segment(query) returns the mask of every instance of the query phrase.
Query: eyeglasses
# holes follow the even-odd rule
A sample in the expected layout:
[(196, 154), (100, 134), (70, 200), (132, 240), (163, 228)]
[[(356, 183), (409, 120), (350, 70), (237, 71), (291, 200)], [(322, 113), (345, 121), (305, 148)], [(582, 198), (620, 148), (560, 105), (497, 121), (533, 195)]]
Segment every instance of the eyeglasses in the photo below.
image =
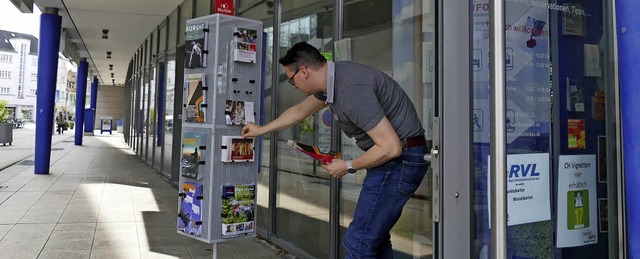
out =
[(289, 79), (288, 77), (288, 81), (291, 85), (295, 86), (294, 78), (297, 73), (299, 72), (301, 67), (299, 67)]

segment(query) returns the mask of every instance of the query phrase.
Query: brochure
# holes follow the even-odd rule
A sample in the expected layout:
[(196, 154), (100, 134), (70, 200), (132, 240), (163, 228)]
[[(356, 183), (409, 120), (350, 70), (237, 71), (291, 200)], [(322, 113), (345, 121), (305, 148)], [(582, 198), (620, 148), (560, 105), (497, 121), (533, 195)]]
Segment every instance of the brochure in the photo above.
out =
[(199, 133), (183, 132), (182, 153), (180, 164), (181, 172), (181, 176), (194, 179), (202, 179), (204, 176), (204, 166), (199, 166), (203, 163), (202, 158), (204, 154), (204, 150), (201, 150), (204, 146), (206, 142), (205, 134)]
[(231, 100), (226, 100), (225, 109), (225, 125), (244, 125), (250, 122), (255, 122), (254, 107), (254, 103), (250, 102)]
[(240, 136), (222, 136), (222, 143), (221, 162), (249, 162), (254, 161), (255, 152), (254, 151), (254, 139), (250, 138), (245, 139)]
[(330, 151), (318, 147), (305, 144), (289, 139), (287, 142), (287, 145), (309, 156), (323, 164), (328, 164), (334, 159), (340, 159), (342, 154), (340, 152)]
[(250, 63), (256, 63), (257, 51), (257, 44), (256, 46), (257, 38), (257, 31), (250, 29), (236, 27), (233, 34), (235, 36), (234, 41), (235, 46), (233, 59), (236, 61)]
[(202, 123), (206, 122), (206, 103), (205, 105), (206, 98), (205, 89), (204, 91), (205, 83), (205, 74), (190, 74), (185, 77), (184, 91), (185, 90), (185, 102), (186, 107), (185, 116), (185, 121), (188, 122), (198, 123)]
[(207, 40), (208, 28), (207, 23), (202, 23), (198, 24), (187, 25), (185, 31), (186, 42), (185, 45), (185, 68), (197, 68), (206, 67), (207, 53)]
[(189, 182), (184, 182), (182, 185), (182, 193), (180, 193), (180, 198), (178, 220), (178, 230), (195, 236), (201, 236), (202, 218), (202, 212), (201, 208), (202, 200), (202, 185), (200, 184)]
[(222, 185), (222, 209), (221, 213), (222, 221), (222, 235), (226, 238), (241, 235), (245, 235), (251, 233), (255, 233), (255, 202), (256, 192), (255, 185)]

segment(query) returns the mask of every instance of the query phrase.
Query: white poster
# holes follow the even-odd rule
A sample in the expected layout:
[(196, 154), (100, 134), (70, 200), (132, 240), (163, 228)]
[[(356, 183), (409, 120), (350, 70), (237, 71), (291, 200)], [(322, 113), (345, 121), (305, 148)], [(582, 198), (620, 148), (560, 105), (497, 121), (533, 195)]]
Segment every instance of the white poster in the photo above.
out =
[(598, 217), (596, 199), (597, 201), (596, 184), (596, 155), (571, 155), (571, 156), (559, 156), (558, 185), (558, 196), (557, 243), (557, 248), (568, 247), (574, 247), (597, 243), (597, 224)]
[[(550, 219), (550, 194), (549, 183), (550, 179), (549, 160), (549, 153), (530, 154), (507, 155), (507, 208), (508, 226), (544, 221)], [(491, 186), (490, 175), (488, 172), (488, 185), (489, 209), (491, 206), (491, 198), (490, 194)], [(490, 172), (490, 166), (487, 171)]]

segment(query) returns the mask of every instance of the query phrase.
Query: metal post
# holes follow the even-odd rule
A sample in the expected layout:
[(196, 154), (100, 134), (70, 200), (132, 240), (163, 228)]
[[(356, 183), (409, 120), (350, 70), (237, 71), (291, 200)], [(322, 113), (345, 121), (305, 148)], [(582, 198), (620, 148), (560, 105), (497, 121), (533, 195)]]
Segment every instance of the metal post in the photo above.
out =
[(82, 145), (83, 138), (84, 116), (84, 111), (86, 95), (86, 91), (88, 70), (88, 62), (83, 57), (79, 63), (77, 75), (76, 92), (76, 105), (75, 128), (75, 145)]
[[(278, 136), (277, 132), (270, 132), (270, 151), (269, 182), (268, 186), (269, 190), (268, 213), (269, 213), (267, 231), (267, 236), (270, 238), (275, 235), (276, 227), (275, 225), (277, 213), (276, 208), (277, 195), (278, 165)], [(279, 96), (278, 98), (280, 78), (278, 62), (272, 62), (272, 71), (271, 102), (271, 121), (278, 117)], [(282, 9), (282, 5), (281, 0), (274, 0), (274, 17), (273, 38), (272, 53), (273, 57), (280, 57), (280, 40), (275, 40), (280, 38), (280, 29)]]
[(55, 8), (46, 8), (44, 13), (41, 15), (40, 26), (40, 39), (38, 58), (38, 69), (36, 111), (36, 129), (34, 174), (48, 174), (51, 154), (51, 146), (53, 127), (56, 83), (57, 79), (58, 55), (61, 31), (62, 16), (57, 15), (59, 9)]
[(490, 159), (491, 191), (491, 258), (496, 259), (507, 259), (507, 230), (506, 163), (506, 127), (505, 123), (506, 113), (505, 109), (506, 105), (505, 84), (505, 58), (504, 1), (498, 0), (491, 1), (490, 20), (491, 25), (490, 32), (490, 46), (491, 50), (490, 61), (491, 76), (490, 79), (490, 106), (491, 122)]
[(213, 259), (217, 259), (218, 255), (218, 244), (219, 243), (215, 242), (213, 244)]
[[(330, 228), (329, 235), (330, 241), (329, 250), (329, 258), (339, 258), (341, 245), (340, 234), (341, 225), (340, 227), (340, 180), (330, 176), (330, 205), (329, 217)], [(333, 34), (334, 42), (343, 38), (344, 0), (334, 0), (334, 8), (333, 13), (334, 19)], [(331, 150), (340, 150), (341, 146), (341, 132), (337, 123), (332, 123), (331, 128)], [(334, 59), (338, 56), (334, 52), (333, 54)]]
[(637, 44), (640, 39), (640, 27), (635, 10), (640, 7), (640, 2), (632, 0), (614, 0), (616, 16), (617, 50), (618, 70), (619, 90), (617, 98), (619, 98), (619, 115), (620, 127), (617, 142), (620, 152), (621, 164), (618, 165), (621, 173), (618, 181), (620, 190), (618, 205), (619, 217), (619, 236), (610, 238), (620, 238), (619, 242), (620, 258), (640, 258), (640, 195), (636, 190), (640, 184), (640, 160), (638, 159), (640, 151), (640, 124), (636, 116), (640, 110), (640, 91), (637, 90), (637, 86), (640, 81), (640, 76), (637, 72), (637, 62), (640, 52), (637, 48)]

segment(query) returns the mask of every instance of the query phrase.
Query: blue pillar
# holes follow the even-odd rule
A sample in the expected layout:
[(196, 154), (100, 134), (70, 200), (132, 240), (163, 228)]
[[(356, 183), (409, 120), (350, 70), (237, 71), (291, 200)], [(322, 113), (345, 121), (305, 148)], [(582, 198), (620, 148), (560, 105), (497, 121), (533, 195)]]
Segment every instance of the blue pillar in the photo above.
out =
[(98, 78), (99, 77), (95, 76), (93, 77), (93, 81), (91, 81), (91, 104), (89, 104), (89, 108), (93, 109), (95, 110), (98, 103)]
[(58, 57), (61, 29), (62, 16), (57, 15), (58, 9), (54, 8), (46, 8), (40, 19), (40, 31), (38, 55), (38, 69), (36, 111), (36, 128), (34, 174), (48, 174), (50, 165), (51, 149), (55, 100), (55, 94), (57, 77)]
[(165, 83), (165, 63), (159, 63), (158, 84), (158, 95), (156, 103), (157, 105), (157, 113), (156, 111), (157, 117), (157, 142), (156, 144), (158, 147), (162, 145), (164, 132), (163, 133), (164, 123), (164, 118), (165, 90), (166, 92)]
[[(91, 134), (95, 130), (95, 126), (97, 118), (97, 113), (96, 109), (97, 105), (98, 85), (99, 82), (97, 76), (94, 76), (92, 81), (91, 84), (90, 108), (91, 108), (93, 112), (93, 116), (91, 122), (90, 120), (90, 124)], [(84, 129), (87, 130), (87, 128)], [(87, 119), (89, 118), (84, 118)]]
[(84, 120), (86, 92), (87, 81), (88, 67), (88, 62), (84, 58), (80, 61), (77, 72), (76, 95), (76, 105), (75, 128), (75, 145), (82, 145)]
[(98, 86), (98, 79), (95, 75), (91, 84), (91, 91), (90, 104), (90, 108), (94, 109), (95, 111), (97, 104)]
[(640, 21), (636, 11), (640, 9), (640, 0), (617, 0), (616, 8), (618, 44), (619, 52), (618, 56), (620, 83), (620, 99), (622, 134), (623, 163), (625, 184), (628, 256), (632, 259), (640, 259), (640, 193), (636, 191), (640, 183), (640, 121), (638, 117), (640, 110), (640, 91), (636, 88), (640, 83), (640, 75), (637, 71), (637, 66), (640, 62), (640, 49), (637, 48), (640, 41)]

